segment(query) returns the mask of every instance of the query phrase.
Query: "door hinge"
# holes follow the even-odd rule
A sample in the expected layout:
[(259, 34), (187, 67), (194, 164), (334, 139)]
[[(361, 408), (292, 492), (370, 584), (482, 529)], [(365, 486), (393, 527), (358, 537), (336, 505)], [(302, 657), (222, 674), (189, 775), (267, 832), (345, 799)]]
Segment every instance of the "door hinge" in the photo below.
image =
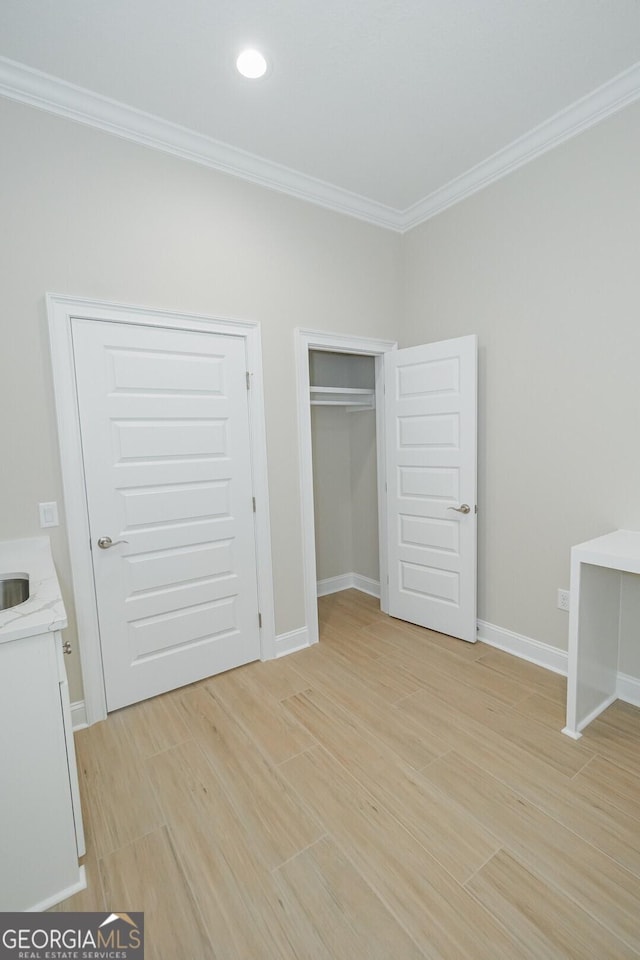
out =
[(260, 630), (262, 627), (262, 616), (260, 612), (258, 614), (258, 623)]
[(251, 375), (249, 371), (246, 371), (246, 389), (250, 391), (250, 379)]
[(253, 497), (252, 498), (252, 504), (253, 512), (256, 513), (256, 500), (255, 496)]

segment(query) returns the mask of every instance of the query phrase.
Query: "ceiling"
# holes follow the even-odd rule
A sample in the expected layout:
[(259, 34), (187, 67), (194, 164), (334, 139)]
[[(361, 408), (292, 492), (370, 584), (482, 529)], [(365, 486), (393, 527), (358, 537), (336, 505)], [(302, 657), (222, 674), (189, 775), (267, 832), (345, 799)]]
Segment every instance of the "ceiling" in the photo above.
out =
[[(186, 155), (218, 168), (402, 230), (640, 96), (640, 2), (634, 0), (287, 0), (1, 0), (0, 15), (0, 93), (109, 128), (114, 132)], [(234, 69), (235, 56), (244, 45), (259, 45), (272, 65), (262, 81), (243, 80)]]

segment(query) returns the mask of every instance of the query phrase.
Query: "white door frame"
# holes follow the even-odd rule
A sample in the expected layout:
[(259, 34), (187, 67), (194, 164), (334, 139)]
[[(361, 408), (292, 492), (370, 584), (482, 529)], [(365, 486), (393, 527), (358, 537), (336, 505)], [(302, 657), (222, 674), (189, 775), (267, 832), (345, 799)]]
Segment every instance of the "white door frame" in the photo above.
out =
[(295, 329), (295, 338), (299, 452), (305, 618), (309, 644), (316, 643), (318, 639), (317, 586), (313, 481), (309, 364), (309, 350), (316, 350), (373, 356), (375, 360), (376, 429), (379, 544), (380, 568), (380, 601), (382, 610), (386, 612), (388, 592), (385, 572), (387, 567), (386, 500), (386, 477), (384, 433), (384, 373), (383, 354), (397, 348), (397, 342), (299, 329)]
[(115, 303), (47, 294), (46, 298), (67, 532), (71, 564), (72, 586), (77, 622), (87, 723), (91, 724), (107, 718), (107, 711), (90, 542), (88, 505), (85, 485), (71, 327), (72, 318), (208, 333), (244, 338), (250, 376), (249, 409), (252, 470), (257, 507), (255, 518), (256, 554), (259, 608), (262, 616), (260, 639), (261, 660), (275, 657), (275, 632), (264, 409), (260, 326), (257, 321), (242, 321), (192, 314), (183, 314)]

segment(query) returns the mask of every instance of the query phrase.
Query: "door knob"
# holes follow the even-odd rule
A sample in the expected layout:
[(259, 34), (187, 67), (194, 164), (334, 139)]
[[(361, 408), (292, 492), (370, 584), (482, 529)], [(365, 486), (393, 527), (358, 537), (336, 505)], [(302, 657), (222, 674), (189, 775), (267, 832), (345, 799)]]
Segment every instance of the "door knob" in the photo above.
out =
[(123, 543), (127, 543), (130, 541), (124, 540), (118, 540), (114, 542), (110, 537), (106, 536), (107, 537), (101, 537), (97, 540), (97, 544), (99, 548), (104, 550), (108, 549), (113, 546)]
[(464, 503), (457, 507), (448, 507), (447, 509), (462, 513), (463, 514), (469, 514), (471, 510), (470, 506), (468, 504)]

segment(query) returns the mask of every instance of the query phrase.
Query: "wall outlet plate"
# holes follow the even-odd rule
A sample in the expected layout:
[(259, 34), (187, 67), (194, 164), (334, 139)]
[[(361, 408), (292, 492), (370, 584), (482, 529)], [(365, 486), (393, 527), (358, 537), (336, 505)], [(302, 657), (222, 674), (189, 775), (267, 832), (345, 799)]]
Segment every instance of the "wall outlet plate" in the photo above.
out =
[(558, 589), (557, 594), (557, 606), (560, 610), (569, 611), (570, 607), (570, 591), (563, 589)]

